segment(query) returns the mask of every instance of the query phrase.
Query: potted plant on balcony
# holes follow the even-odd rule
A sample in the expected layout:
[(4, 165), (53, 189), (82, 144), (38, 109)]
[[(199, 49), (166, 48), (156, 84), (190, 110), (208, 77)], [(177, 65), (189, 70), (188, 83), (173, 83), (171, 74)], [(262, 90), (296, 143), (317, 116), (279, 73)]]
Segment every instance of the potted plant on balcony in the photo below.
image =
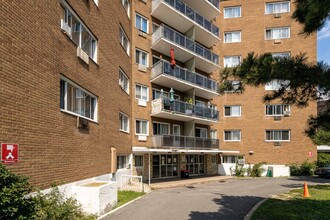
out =
[(192, 107), (193, 101), (191, 97), (185, 97), (186, 106), (184, 107), (186, 107), (185, 112), (186, 114), (191, 115), (192, 113), (193, 105)]

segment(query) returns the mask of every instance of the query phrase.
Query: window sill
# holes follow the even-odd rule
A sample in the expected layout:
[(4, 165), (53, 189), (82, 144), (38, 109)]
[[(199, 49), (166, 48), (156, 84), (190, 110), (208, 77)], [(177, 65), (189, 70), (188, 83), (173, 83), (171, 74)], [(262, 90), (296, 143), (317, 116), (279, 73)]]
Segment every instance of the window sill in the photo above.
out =
[(241, 140), (224, 140), (224, 142), (241, 142)]
[(72, 116), (84, 118), (85, 119), (96, 124), (99, 124), (98, 121), (96, 121), (94, 120), (80, 115), (66, 110), (60, 109), (61, 112), (68, 114)]
[(123, 130), (119, 129), (119, 131), (126, 134), (130, 134), (130, 132), (128, 131)]

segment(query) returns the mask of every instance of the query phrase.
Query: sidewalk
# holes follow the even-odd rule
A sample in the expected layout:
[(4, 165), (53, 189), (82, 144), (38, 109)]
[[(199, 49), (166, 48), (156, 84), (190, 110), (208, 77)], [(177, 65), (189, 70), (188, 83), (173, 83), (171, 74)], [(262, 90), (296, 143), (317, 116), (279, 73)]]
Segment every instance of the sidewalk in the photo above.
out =
[(154, 181), (150, 184), (151, 189), (156, 189), (171, 188), (176, 187), (189, 185), (198, 184), (209, 182), (224, 181), (235, 178), (236, 177), (230, 176), (199, 176), (197, 177), (193, 177), (185, 179), (181, 178), (166, 179), (162, 180)]

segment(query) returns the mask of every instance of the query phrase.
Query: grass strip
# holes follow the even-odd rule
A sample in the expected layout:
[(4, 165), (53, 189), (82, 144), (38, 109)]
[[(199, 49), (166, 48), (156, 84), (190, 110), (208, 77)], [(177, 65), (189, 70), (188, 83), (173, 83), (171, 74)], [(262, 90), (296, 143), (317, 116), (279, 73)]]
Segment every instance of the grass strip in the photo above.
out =
[(116, 208), (125, 204), (145, 194), (144, 192), (129, 191), (125, 191), (125, 190), (123, 191), (118, 191), (118, 202), (116, 207), (114, 208)]

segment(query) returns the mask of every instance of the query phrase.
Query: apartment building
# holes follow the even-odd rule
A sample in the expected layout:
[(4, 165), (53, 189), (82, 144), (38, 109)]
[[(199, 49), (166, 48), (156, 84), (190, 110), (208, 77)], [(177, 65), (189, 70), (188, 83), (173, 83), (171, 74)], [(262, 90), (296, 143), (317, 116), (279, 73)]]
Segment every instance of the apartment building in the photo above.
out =
[(223, 66), (235, 66), (251, 51), (258, 53), (268, 52), (278, 56), (291, 56), (305, 51), (312, 61), (316, 59), (316, 39), (314, 35), (307, 38), (299, 35), (300, 26), (290, 19), (294, 6), (291, 1), (253, 1), (231, 0), (221, 2), (217, 0), (123, 0), (105, 1), (101, 0), (60, 0), (44, 2), (32, 1), (3, 1), (1, 6), (4, 13), (0, 14), (2, 39), (0, 102), (1, 143), (17, 143), (19, 147), (19, 162), (6, 165), (11, 170), (29, 176), (31, 184), (47, 189), (52, 183), (63, 184), (72, 192), (76, 192), (74, 186), (92, 181), (103, 181), (120, 186), (123, 175), (137, 174), (147, 181), (177, 177), (188, 174), (192, 176), (215, 175), (231, 166), (238, 162), (251, 163), (266, 162), (270, 164), (286, 164), (316, 159), (316, 147), (303, 133), (306, 126), (305, 122), (310, 114), (316, 114), (316, 104), (310, 103), (309, 107), (301, 109), (278, 102), (264, 104), (261, 97), (276, 88), (276, 82), (271, 82), (263, 88), (248, 87), (244, 94), (240, 95), (229, 92), (224, 95), (218, 93), (219, 74)]

